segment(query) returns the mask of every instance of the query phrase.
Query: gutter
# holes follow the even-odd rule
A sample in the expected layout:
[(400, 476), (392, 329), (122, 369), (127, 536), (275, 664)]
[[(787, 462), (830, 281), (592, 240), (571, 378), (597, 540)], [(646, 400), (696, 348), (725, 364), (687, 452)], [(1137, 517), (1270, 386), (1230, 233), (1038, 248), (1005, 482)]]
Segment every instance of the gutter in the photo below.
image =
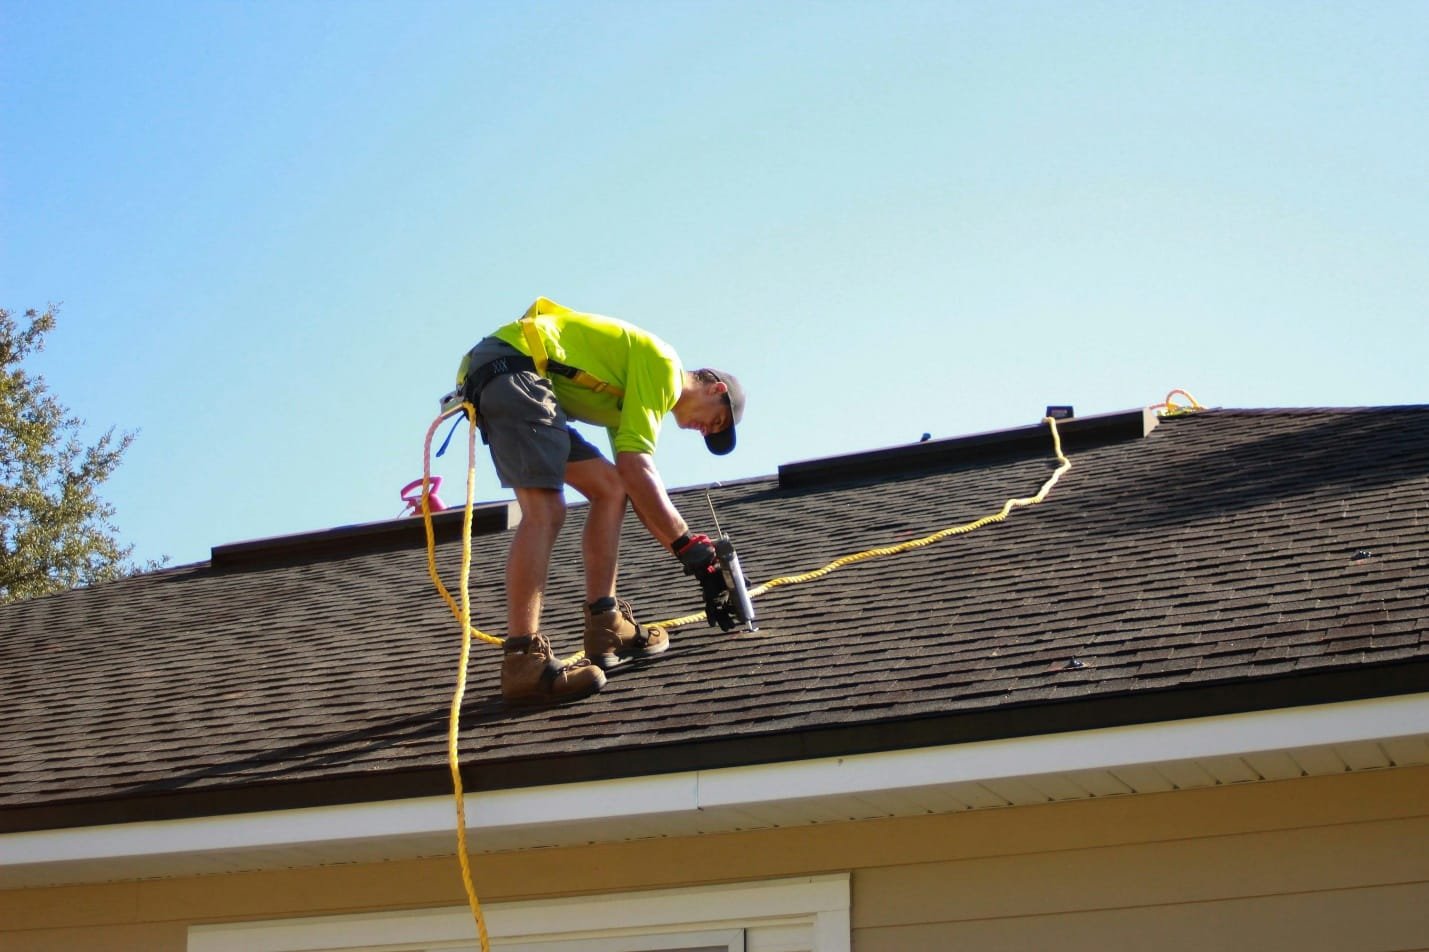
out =
[[(906, 807), (909, 800), (951, 797), (981, 784), (1029, 778), (1033, 784), (1055, 782), (1097, 785), (1087, 778), (1128, 768), (1251, 756), (1258, 752), (1326, 750), (1334, 745), (1394, 742), (1429, 762), (1429, 692), (1414, 695), (952, 745), (736, 767), (682, 770), (656, 775), (476, 792), (465, 798), (469, 827), (477, 851), (584, 845), (592, 841), (592, 830), (609, 840), (705, 833), (930, 812)], [(450, 854), (453, 841), (453, 803), (450, 795), (15, 833), (0, 836), (0, 888), (152, 875), (179, 875), (218, 871)]]

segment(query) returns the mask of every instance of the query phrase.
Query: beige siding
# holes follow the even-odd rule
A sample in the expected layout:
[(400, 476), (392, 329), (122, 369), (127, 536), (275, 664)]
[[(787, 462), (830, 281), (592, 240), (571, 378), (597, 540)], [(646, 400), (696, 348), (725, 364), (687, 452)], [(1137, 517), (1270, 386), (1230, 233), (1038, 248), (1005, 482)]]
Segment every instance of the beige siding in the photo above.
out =
[(1215, 902), (1081, 911), (1068, 914), (896, 926), (874, 929), (855, 929), (854, 948), (859, 952), (958, 952), (962, 950), (1055, 950), (1061, 952), (1124, 950), (1155, 950), (1159, 952), (1282, 952), (1381, 952), (1419, 950), (1429, 938), (1429, 888), (1424, 883), (1320, 893), (1264, 896)]
[[(484, 902), (853, 870), (854, 949), (860, 951), (1131, 948), (1385, 951), (1429, 948), (1429, 767), (1403, 769), (911, 818), (476, 857), (475, 873)], [(91, 949), (180, 952), (189, 924), (463, 904), (455, 860), (445, 859), (0, 892), (0, 951), (9, 952)]]
[(137, 924), (109, 924), (102, 927), (57, 928), (15, 933), (0, 930), (0, 952), (129, 952), (179, 950), (185, 949), (187, 924), (179, 922)]
[(859, 952), (956, 948), (1038, 948), (1081, 949), (1152, 947), (1145, 938), (1161, 928), (1167, 933), (1154, 942), (1155, 949), (1189, 949), (1222, 948), (1328, 950), (1412, 948), (1429, 940), (1429, 817), (1098, 848), (1067, 850), (861, 870), (854, 879), (854, 921)]

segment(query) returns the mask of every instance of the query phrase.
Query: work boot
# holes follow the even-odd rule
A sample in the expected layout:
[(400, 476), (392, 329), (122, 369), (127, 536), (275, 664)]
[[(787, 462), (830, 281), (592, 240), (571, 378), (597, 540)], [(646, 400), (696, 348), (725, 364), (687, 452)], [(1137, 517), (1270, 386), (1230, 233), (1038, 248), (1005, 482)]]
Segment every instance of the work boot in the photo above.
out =
[(613, 608), (603, 611), (593, 611), (588, 604), (584, 608), (584, 627), (583, 644), (586, 657), (603, 670), (608, 670), (632, 658), (658, 655), (669, 648), (669, 636), (665, 629), (655, 626), (644, 626), (636, 624), (630, 603), (620, 599)]
[(548, 705), (581, 699), (600, 690), (607, 683), (604, 673), (584, 659), (566, 665), (554, 657), (548, 641), (543, 635), (513, 636), (504, 639), (501, 678), (501, 694), (507, 706)]

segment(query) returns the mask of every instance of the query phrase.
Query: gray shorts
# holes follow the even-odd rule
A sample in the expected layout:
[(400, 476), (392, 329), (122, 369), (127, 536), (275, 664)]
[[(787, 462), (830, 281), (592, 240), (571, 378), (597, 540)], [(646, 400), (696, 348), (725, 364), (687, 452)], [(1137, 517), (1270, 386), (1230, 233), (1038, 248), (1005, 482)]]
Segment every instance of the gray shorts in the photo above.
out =
[[(532, 372), (520, 371), (496, 376), (481, 390), (477, 416), (484, 441), (488, 444), (499, 480), (504, 487), (560, 489), (564, 484), (565, 467), (569, 463), (602, 458), (600, 451), (573, 429), (555, 397), (550, 381)], [(471, 351), (469, 367), (474, 368), (494, 359), (520, 352), (503, 341), (486, 338)]]

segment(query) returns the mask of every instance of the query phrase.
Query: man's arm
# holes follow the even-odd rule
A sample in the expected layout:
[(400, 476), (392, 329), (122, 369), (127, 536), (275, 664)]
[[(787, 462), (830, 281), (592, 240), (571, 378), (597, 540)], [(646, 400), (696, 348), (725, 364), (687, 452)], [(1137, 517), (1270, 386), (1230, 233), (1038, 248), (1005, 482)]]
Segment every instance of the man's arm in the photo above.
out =
[(685, 574), (692, 576), (700, 586), (708, 619), (728, 632), (736, 622), (729, 611), (726, 582), (718, 567), (715, 547), (706, 535), (689, 535), (688, 527), (670, 500), (650, 454), (633, 452), (618, 452), (616, 466), (632, 505), (648, 532), (684, 565)]
[(667, 549), (675, 540), (688, 533), (688, 526), (670, 500), (650, 453), (616, 452), (616, 467), (635, 512), (650, 534)]

